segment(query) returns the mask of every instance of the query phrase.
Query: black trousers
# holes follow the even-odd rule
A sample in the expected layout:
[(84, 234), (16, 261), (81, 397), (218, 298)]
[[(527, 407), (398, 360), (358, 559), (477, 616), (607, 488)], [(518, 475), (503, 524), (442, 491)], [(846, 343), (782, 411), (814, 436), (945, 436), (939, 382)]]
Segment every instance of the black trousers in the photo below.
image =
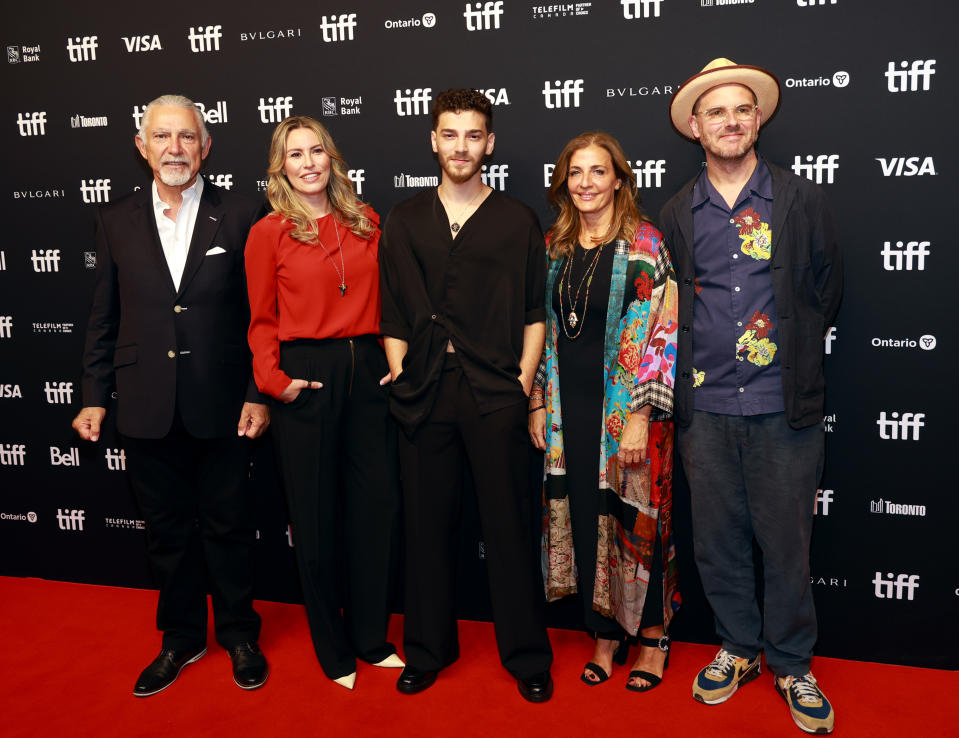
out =
[(251, 603), (253, 593), (251, 559), (255, 536), (248, 483), (249, 440), (235, 436), (209, 439), (194, 438), (184, 429), (178, 413), (169, 434), (161, 439), (140, 439), (122, 436), (132, 486), (147, 527), (148, 557), (160, 589), (157, 611), (157, 628), (163, 632), (163, 647), (177, 649), (199, 647), (207, 642), (207, 590), (211, 591), (216, 641), (226, 649), (246, 641), (257, 642), (261, 622)]
[(389, 372), (384, 353), (374, 337), (364, 336), (349, 339), (303, 340), (281, 344), (280, 366), (290, 377), (323, 382), (322, 389), (304, 390), (290, 403), (273, 403), (272, 424), (275, 453), (289, 508), (295, 550), (308, 621), (316, 655), (325, 674), (333, 680), (356, 671), (356, 657), (375, 663), (396, 652), (394, 646), (386, 641), (397, 538), (400, 497), (397, 467), (395, 425), (388, 412), (388, 386), (379, 386), (379, 380)]
[(403, 482), (406, 543), (406, 574), (404, 651), (408, 665), (423, 670), (438, 670), (455, 661), (459, 654), (454, 606), (456, 542), (454, 538), (461, 505), (460, 479), (463, 466), (468, 460), (474, 482), (485, 549), (495, 631), (501, 662), (519, 680), (549, 670), (553, 658), (545, 626), (544, 595), (530, 540), (529, 449), (526, 402), (521, 403), (481, 416), (455, 355), (448, 355), (430, 416), (410, 440), (400, 435), (400, 458)]

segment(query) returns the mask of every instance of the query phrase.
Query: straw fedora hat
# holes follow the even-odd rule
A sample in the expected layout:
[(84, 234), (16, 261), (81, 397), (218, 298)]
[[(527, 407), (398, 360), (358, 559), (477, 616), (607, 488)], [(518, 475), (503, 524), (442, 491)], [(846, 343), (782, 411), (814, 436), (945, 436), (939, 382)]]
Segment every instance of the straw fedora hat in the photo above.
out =
[(706, 92), (713, 87), (726, 84), (741, 84), (751, 89), (757, 97), (758, 105), (762, 112), (762, 124), (766, 123), (774, 114), (779, 104), (780, 90), (778, 79), (770, 72), (762, 68), (748, 65), (739, 65), (726, 58), (718, 58), (711, 61), (698, 73), (683, 83), (673, 96), (670, 106), (670, 115), (672, 123), (678, 132), (687, 138), (696, 140), (688, 123), (694, 103)]

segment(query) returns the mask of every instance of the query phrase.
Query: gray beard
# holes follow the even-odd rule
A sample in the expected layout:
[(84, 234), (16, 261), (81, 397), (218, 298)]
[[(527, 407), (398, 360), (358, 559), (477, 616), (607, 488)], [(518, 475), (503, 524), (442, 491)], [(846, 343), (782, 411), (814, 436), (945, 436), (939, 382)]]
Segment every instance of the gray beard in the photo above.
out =
[(185, 185), (194, 175), (194, 173), (187, 170), (180, 173), (168, 171), (161, 166), (159, 175), (162, 182), (168, 186), (172, 186), (175, 187)]

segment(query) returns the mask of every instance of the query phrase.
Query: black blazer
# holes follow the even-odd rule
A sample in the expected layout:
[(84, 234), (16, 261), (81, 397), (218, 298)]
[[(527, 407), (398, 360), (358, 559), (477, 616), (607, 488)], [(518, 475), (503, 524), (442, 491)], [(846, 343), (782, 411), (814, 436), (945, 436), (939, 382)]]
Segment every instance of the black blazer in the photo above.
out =
[(252, 382), (251, 357), (246, 338), (249, 320), (243, 252), (250, 227), (263, 215), (263, 207), (252, 200), (205, 182), (179, 291), (175, 289), (161, 245), (152, 206), (152, 190), (147, 186), (99, 209), (96, 218), (97, 267), (94, 296), (87, 328), (83, 364), (82, 391), (84, 406), (108, 406), (112, 394), (117, 400), (117, 430), (136, 438), (160, 438), (168, 434), (177, 408), (187, 430), (196, 437), (209, 438), (235, 434), (243, 401), (263, 401)]
[[(770, 271), (778, 316), (784, 402), (788, 423), (794, 428), (807, 427), (823, 420), (824, 396), (823, 354), (825, 333), (837, 316), (842, 288), (842, 263), (834, 221), (821, 186), (767, 162), (773, 180), (773, 214)], [(693, 405), (691, 377), (695, 288), (695, 272), (692, 194), (698, 174), (665, 204), (660, 216), (660, 224), (676, 270), (679, 290), (678, 318), (679, 322), (677, 373), (674, 397), (674, 415), (679, 425), (686, 426), (691, 421)]]

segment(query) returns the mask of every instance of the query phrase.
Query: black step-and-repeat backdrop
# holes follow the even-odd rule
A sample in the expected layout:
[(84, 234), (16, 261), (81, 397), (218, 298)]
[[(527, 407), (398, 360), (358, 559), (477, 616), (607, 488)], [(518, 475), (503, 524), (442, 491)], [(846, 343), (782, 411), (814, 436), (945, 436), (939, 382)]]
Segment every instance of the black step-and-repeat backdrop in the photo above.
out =
[[(50, 0), (8, 7), (0, 37), (7, 59), (2, 65), (0, 305), (0, 574), (130, 586), (152, 586), (144, 555), (144, 531), (125, 478), (125, 452), (110, 426), (98, 445), (80, 443), (69, 427), (79, 405), (79, 362), (94, 273), (93, 208), (150, 181), (132, 142), (146, 102), (162, 93), (184, 93), (198, 102), (214, 142), (204, 173), (219, 185), (262, 198), (269, 137), (274, 124), (292, 112), (317, 116), (329, 127), (347, 158), (357, 191), (384, 216), (396, 202), (437, 183), (438, 170), (428, 146), (429, 110), (436, 93), (454, 85), (480, 88), (495, 103), (496, 152), (484, 169), (487, 183), (529, 203), (550, 224), (544, 195), (554, 159), (567, 140), (585, 129), (604, 128), (622, 141), (651, 215), (699, 168), (703, 154), (670, 129), (666, 108), (676, 86), (716, 56), (767, 67), (782, 81), (782, 107), (760, 137), (763, 154), (824, 186), (837, 213), (848, 270), (843, 308), (827, 339), (827, 461), (818, 498), (811, 574), (820, 620), (820, 655), (959, 669), (959, 582), (954, 424), (957, 417), (950, 367), (957, 363), (953, 289), (947, 285), (958, 264), (952, 216), (956, 191), (957, 55), (952, 33), (959, 15), (953, 4), (930, 0), (605, 0), (559, 3), (524, 0), (315, 0), (282, 4), (172, 1), (160, 11), (111, 0), (93, 6)], [(268, 443), (257, 444), (250, 480), (259, 499), (258, 597), (298, 602), (291, 538)], [(687, 492), (679, 479), (676, 510), (684, 604), (673, 633), (682, 640), (712, 640), (712, 623), (691, 558)], [(463, 537), (463, 616), (487, 616), (482, 551), (474, 516), (466, 515)], [(564, 602), (550, 609), (554, 625), (575, 625), (575, 608)]]

